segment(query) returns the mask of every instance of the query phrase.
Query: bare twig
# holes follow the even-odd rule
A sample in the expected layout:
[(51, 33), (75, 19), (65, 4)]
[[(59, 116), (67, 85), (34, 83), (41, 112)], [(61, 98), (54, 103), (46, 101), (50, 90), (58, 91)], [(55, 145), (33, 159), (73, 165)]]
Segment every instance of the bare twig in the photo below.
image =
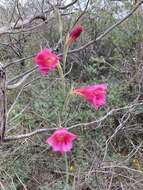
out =
[[(131, 16), (132, 16), (135, 11), (140, 7), (143, 2), (143, 0), (142, 0), (122, 19), (121, 20), (114, 24), (106, 30), (99, 36), (96, 39), (92, 40), (86, 44), (77, 49), (72, 50), (68, 51), (68, 54), (76, 53), (88, 47), (96, 42), (100, 40), (107, 35), (115, 28), (121, 24), (125, 21)], [(26, 57), (10, 63), (4, 66), (4, 68), (6, 68), (16, 63), (19, 63), (21, 61), (25, 61), (23, 60), (29, 59), (35, 56), (36, 55), (33, 55)], [(60, 53), (59, 56), (62, 56), (63, 54), (64, 53)]]
[(26, 75), (31, 73), (37, 69), (37, 66), (33, 67), (32, 69), (30, 69), (27, 71), (17, 76), (6, 83), (6, 85), (9, 85), (15, 81), (18, 80), (22, 78)]
[[(142, 105), (143, 105), (143, 102), (141, 102), (139, 103), (133, 104), (128, 106), (116, 109), (114, 109), (110, 111), (104, 116), (100, 118), (97, 120), (90, 122), (86, 123), (82, 123), (78, 124), (68, 127), (68, 129), (71, 129), (79, 127), (88, 126), (98, 123), (99, 123), (105, 120), (106, 118), (107, 120), (107, 117), (115, 112), (117, 112), (121, 110), (128, 109), (130, 109), (137, 106)], [(40, 128), (42, 129), (38, 129), (32, 132), (25, 134), (23, 134), (15, 136), (9, 136), (4, 138), (4, 142), (10, 141), (23, 139), (28, 138), (34, 135), (46, 132), (52, 131), (57, 129), (59, 128)], [(97, 130), (97, 127), (96, 128)]]
[(91, 0), (88, 0), (86, 4), (85, 9), (83, 11), (76, 20), (74, 24), (73, 23), (73, 27), (76, 25), (85, 13), (88, 7), (89, 1)]
[(34, 54), (29, 56), (28, 56), (18, 60), (11, 62), (4, 66), (2, 67), (5, 69), (14, 64), (16, 64), (26, 60), (29, 59), (33, 58), (36, 54)]
[(74, 5), (78, 0), (74, 0), (74, 1), (64, 6), (59, 6), (58, 9), (62, 9), (61, 10), (69, 8), (69, 7)]
[[(19, 18), (18, 21), (15, 23), (11, 23), (10, 26), (4, 26), (0, 28), (0, 36), (5, 34), (9, 34), (14, 33), (13, 30), (18, 30), (22, 28), (22, 29), (29, 25), (30, 24), (35, 20), (42, 20), (44, 23), (47, 19), (45, 15), (48, 11), (49, 12), (53, 10), (53, 8), (51, 9), (50, 10), (48, 9), (43, 11), (43, 13), (37, 15), (31, 16), (27, 19), (23, 20), (19, 22)], [(70, 3), (65, 6), (60, 6), (56, 8), (63, 10), (66, 9), (71, 6), (75, 4), (78, 1), (76, 0)]]
[(17, 102), (24, 88), (24, 85), (20, 90), (16, 98), (13, 103), (9, 109), (7, 113), (7, 118), (8, 118), (10, 113), (13, 109)]
[(98, 37), (94, 40), (92, 40), (86, 44), (77, 49), (72, 50), (68, 52), (68, 54), (75, 53), (80, 51), (86, 48), (91, 45), (100, 40), (108, 34), (115, 28), (121, 24), (125, 21), (131, 16), (132, 16), (135, 11), (140, 7), (143, 2), (143, 0), (139, 2), (126, 16), (122, 19), (116, 23), (114, 24), (106, 30)]
[(23, 134), (15, 136), (11, 136), (5, 137), (3, 141), (5, 142), (17, 140), (28, 138), (34, 135), (46, 132), (55, 130), (56, 129), (58, 128), (42, 128), (44, 129), (40, 128), (42, 129), (38, 129), (32, 132), (25, 134)]
[(5, 133), (6, 127), (6, 119), (7, 121), (6, 112), (6, 106), (7, 108), (6, 103), (6, 84), (5, 86), (6, 79), (6, 75), (3, 69), (2, 65), (0, 65), (0, 141), (3, 141)]
[(6, 89), (10, 90), (13, 89), (14, 89), (22, 85), (22, 84), (31, 74), (31, 73), (35, 72), (33, 71), (23, 76), (19, 81), (14, 84), (8, 84), (6, 85)]
[(41, 19), (39, 20), (45, 21), (46, 19), (45, 15), (44, 14), (40, 14), (35, 16), (30, 17), (27, 19), (18, 23), (15, 25), (15, 23), (11, 23), (11, 25), (9, 26), (4, 26), (0, 28), (0, 36), (4, 34), (14, 33), (13, 32), (13, 30), (17, 30), (25, 27), (30, 24), (35, 20)]

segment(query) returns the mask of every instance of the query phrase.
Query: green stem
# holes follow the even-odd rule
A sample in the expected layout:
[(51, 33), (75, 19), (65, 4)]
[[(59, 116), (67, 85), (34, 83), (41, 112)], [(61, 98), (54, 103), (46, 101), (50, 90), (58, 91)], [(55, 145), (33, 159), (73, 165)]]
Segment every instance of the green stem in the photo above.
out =
[(61, 78), (63, 83), (64, 92), (65, 94), (65, 79), (62, 67), (61, 66), (59, 62), (57, 66), (59, 73), (59, 74)]
[(66, 67), (66, 63), (68, 51), (69, 48), (67, 47), (69, 46), (65, 47), (64, 52), (63, 62), (63, 66), (64, 74), (65, 74)]
[(62, 107), (62, 112), (67, 109), (69, 102), (71, 98), (72, 94), (71, 92), (72, 92), (73, 87), (71, 87), (70, 91), (68, 93), (64, 102), (63, 109)]
[(59, 74), (63, 82), (65, 81), (63, 70), (59, 62), (57, 66), (59, 73)]
[(64, 156), (65, 158), (66, 172), (66, 181), (64, 190), (68, 190), (69, 188), (68, 181), (69, 183), (69, 175), (68, 164), (68, 160), (66, 152), (65, 152)]

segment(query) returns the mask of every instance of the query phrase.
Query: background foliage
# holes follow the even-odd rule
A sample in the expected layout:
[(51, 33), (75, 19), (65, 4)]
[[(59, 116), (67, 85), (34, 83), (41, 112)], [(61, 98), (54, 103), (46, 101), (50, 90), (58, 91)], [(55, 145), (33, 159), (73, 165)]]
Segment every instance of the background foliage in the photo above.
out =
[[(72, 97), (66, 109), (63, 109), (65, 98), (58, 72), (50, 72), (47, 77), (42, 77), (37, 69), (19, 87), (11, 90), (7, 90), (8, 104), (8, 110), (15, 100), (19, 92), (21, 91), (14, 107), (9, 115), (6, 136), (11, 135), (27, 133), (39, 128), (50, 128), (59, 126), (68, 127), (80, 123), (85, 123), (97, 120), (103, 117), (112, 110), (112, 113), (100, 122), (96, 122), (92, 124), (82, 125), (71, 130), (78, 135), (78, 140), (75, 142), (73, 152), (68, 154), (70, 175), (70, 185), (72, 190), (119, 190), (128, 189), (143, 190), (142, 180), (143, 174), (143, 146), (142, 144), (143, 132), (143, 43), (142, 6), (140, 6), (136, 12), (124, 22), (118, 26), (102, 39), (82, 50), (68, 55), (66, 68), (67, 72), (71, 67), (71, 71), (66, 78), (66, 89), (70, 91), (71, 85), (78, 86), (82, 86), (93, 83), (108, 83), (108, 92), (107, 103), (105, 107), (96, 112), (88, 103), (77, 97)], [(77, 1), (67, 8), (59, 9), (69, 3), (61, 0), (53, 2), (44, 0), (28, 1), (23, 5), (18, 1), (3, 1), (0, 10), (0, 32), (15, 23), (15, 27), (11, 31), (0, 36), (0, 60), (4, 65), (24, 58), (26, 58), (6, 68), (7, 80), (11, 84), (17, 83), (17, 79), (12, 81), (15, 77), (34, 67), (32, 58), (26, 59), (45, 47), (50, 48), (58, 53), (63, 53), (63, 47), (66, 36), (82, 13), (80, 21), (85, 29), (85, 30), (78, 40), (72, 45), (71, 49), (77, 49), (91, 40), (95, 39), (107, 29), (125, 16), (130, 11), (134, 8), (138, 2), (129, 0), (124, 1), (102, 0)], [(0, 185), (2, 190), (58, 190), (63, 189), (65, 173), (64, 157), (52, 152), (48, 145), (45, 144), (45, 140), (52, 133), (46, 132), (23, 140), (4, 143), (0, 145)], [(44, 12), (44, 19), (37, 19), (33, 20), (19, 29), (18, 24), (33, 17), (33, 15), (42, 15)], [(60, 37), (60, 32), (62, 28), (63, 42), (58, 44)]]

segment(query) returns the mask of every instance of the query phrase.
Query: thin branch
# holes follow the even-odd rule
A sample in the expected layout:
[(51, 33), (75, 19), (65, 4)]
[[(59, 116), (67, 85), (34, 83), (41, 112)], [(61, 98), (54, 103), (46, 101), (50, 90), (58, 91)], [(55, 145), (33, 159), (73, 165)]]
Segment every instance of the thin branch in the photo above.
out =
[[(116, 23), (114, 24), (106, 30), (99, 36), (96, 39), (92, 40), (86, 44), (77, 49), (72, 50), (68, 51), (68, 54), (76, 53), (88, 47), (96, 42), (100, 40), (108, 34), (115, 28), (125, 21), (131, 16), (132, 16), (135, 11), (140, 7), (143, 2), (143, 0), (142, 0), (122, 19)], [(4, 69), (16, 63), (19, 63), (21, 61), (25, 61), (23, 60), (29, 59), (35, 56), (35, 54), (33, 55), (31, 55), (27, 57), (23, 58), (13, 62), (11, 62), (8, 64), (4, 66)], [(64, 53), (60, 53), (59, 56), (62, 56), (63, 54)]]
[(4, 142), (12, 141), (17, 140), (28, 138), (34, 135), (46, 132), (55, 130), (58, 128), (40, 128), (42, 129), (38, 129), (32, 132), (25, 134), (23, 134), (15, 136), (9, 136), (4, 138), (3, 141)]
[[(44, 12), (35, 16), (32, 16), (27, 19), (24, 20), (20, 22), (15, 23), (11, 23), (10, 26), (4, 26), (0, 28), (0, 36), (6, 34), (7, 34), (16, 33), (12, 31), (14, 30), (17, 30), (18, 30), (22, 28), (22, 29), (29, 25), (30, 24), (35, 20), (39, 20), (39, 19), (43, 21), (44, 22), (46, 22), (47, 19), (45, 15), (46, 13), (53, 10), (53, 7), (52, 9), (43, 11)], [(75, 4), (78, 1), (77, 0), (73, 1), (74, 2), (68, 4), (68, 5), (60, 7), (57, 7), (57, 8), (62, 10), (66, 9), (71, 6)], [(17, 33), (19, 31), (16, 32)], [(21, 30), (20, 32), (22, 32)]]
[(8, 85), (7, 83), (6, 88), (7, 89), (9, 90), (14, 89), (22, 85), (23, 82), (29, 77), (31, 73), (33, 73), (33, 71), (30, 73), (29, 73), (24, 76), (23, 75), (23, 79), (22, 77), (18, 82), (14, 84), (10, 84)]
[(69, 7), (74, 5), (78, 0), (74, 0), (74, 1), (64, 6), (60, 7), (60, 6), (56, 8), (63, 10), (69, 8)]
[[(68, 129), (73, 129), (73, 128), (89, 126), (94, 124), (103, 122), (106, 118), (107, 120), (107, 117), (111, 115), (115, 112), (117, 112), (121, 110), (128, 109), (130, 109), (137, 106), (143, 105), (143, 102), (139, 102), (141, 103), (132, 104), (128, 106), (123, 107), (121, 108), (113, 109), (106, 114), (106, 115), (102, 117), (97, 120), (91, 122), (85, 123), (76, 124), (72, 126), (68, 127)], [(15, 140), (19, 140), (23, 139), (28, 138), (37, 134), (40, 134), (46, 132), (52, 131), (57, 129), (59, 128), (40, 128), (42, 129), (37, 129), (32, 132), (25, 134), (18, 135), (14, 136), (8, 136), (3, 139), (3, 142), (13, 141)], [(96, 128), (97, 130), (97, 127)]]
[(30, 18), (26, 19), (25, 20), (20, 22), (15, 25), (15, 23), (11, 23), (10, 26), (4, 26), (0, 28), (0, 35), (6, 34), (13, 33), (13, 30), (17, 30), (25, 27), (30, 24), (35, 20), (38, 20), (39, 19), (43, 21), (44, 23), (47, 19), (44, 14), (40, 14), (35, 16), (29, 17)]
[(6, 85), (9, 85), (15, 81), (20, 79), (24, 77), (26, 77), (24, 76), (30, 73), (31, 73), (37, 69), (37, 66), (36, 66), (34, 67), (31, 69), (30, 69), (27, 71), (17, 76), (6, 83)]
[(0, 65), (0, 141), (2, 142), (4, 138), (5, 134), (6, 126), (7, 116), (6, 118), (7, 107), (6, 92), (6, 75), (1, 64)]
[(122, 19), (116, 23), (114, 24), (106, 30), (98, 37), (94, 40), (92, 40), (86, 44), (77, 49), (72, 50), (67, 53), (70, 54), (78, 52), (86, 48), (91, 45), (100, 40), (108, 34), (115, 28), (121, 24), (125, 21), (131, 16), (132, 16), (135, 11), (140, 7), (143, 2), (143, 0), (139, 2), (126, 16)]
[(73, 27), (76, 25), (85, 13), (88, 7), (89, 3), (90, 0), (88, 0), (86, 4), (85, 9), (83, 11), (76, 20), (74, 24), (73, 23)]
[(14, 108), (22, 92), (23, 92), (24, 86), (20, 89), (20, 90), (17, 96), (16, 97), (16, 98), (13, 103), (9, 109), (7, 113), (7, 118), (8, 118), (10, 113)]
[(33, 58), (36, 54), (34, 54), (29, 56), (28, 56), (15, 61), (11, 62), (4, 66), (2, 67), (5, 69), (10, 66), (14, 64), (19, 63), (25, 60)]

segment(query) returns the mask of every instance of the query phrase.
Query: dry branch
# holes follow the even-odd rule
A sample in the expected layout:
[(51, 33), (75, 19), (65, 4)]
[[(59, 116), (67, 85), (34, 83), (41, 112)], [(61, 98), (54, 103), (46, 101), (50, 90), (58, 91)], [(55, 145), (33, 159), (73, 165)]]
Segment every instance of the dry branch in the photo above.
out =
[(9, 34), (13, 33), (13, 30), (16, 30), (27, 27), (27, 25), (28, 27), (30, 23), (31, 24), (34, 20), (38, 20), (39, 19), (43, 21), (47, 20), (46, 19), (45, 15), (43, 14), (39, 14), (39, 15), (28, 17), (30, 18), (23, 20), (25, 21), (21, 21), (16, 24), (15, 23), (11, 23), (11, 25), (9, 26), (4, 26), (0, 28), (0, 36), (5, 34)]
[(124, 18), (120, 20), (116, 23), (114, 24), (106, 30), (98, 37), (96, 39), (92, 40), (86, 44), (77, 49), (72, 50), (68, 52), (68, 54), (75, 53), (80, 51), (86, 48), (91, 45), (100, 40), (108, 34), (115, 28), (121, 24), (125, 21), (131, 16), (132, 16), (135, 11), (140, 7), (143, 2), (143, 0), (141, 1), (127, 14)]
[[(43, 13), (33, 16), (33, 15), (26, 19), (21, 21), (18, 20), (15, 24), (15, 22), (10, 24), (10, 26), (4, 26), (0, 28), (0, 36), (4, 35), (5, 34), (10, 34), (14, 32), (14, 30), (17, 30), (22, 29), (28, 26), (35, 20), (42, 20), (44, 22), (47, 20), (46, 15), (47, 13), (52, 11), (54, 9), (52, 8), (50, 9), (44, 10)], [(78, 1), (76, 0), (64, 6), (59, 6), (56, 8), (63, 10), (68, 8), (73, 5)]]
[[(68, 54), (76, 53), (88, 47), (98, 41), (105, 37), (107, 35), (114, 29), (125, 21), (131, 16), (132, 16), (135, 11), (140, 7), (143, 2), (143, 0), (139, 2), (125, 17), (117, 22), (117, 23), (114, 24), (106, 30), (99, 36), (96, 39), (92, 40), (84, 45), (77, 49), (72, 50), (68, 51)], [(16, 63), (18, 63), (25, 60), (29, 59), (35, 56), (36, 55), (30, 55), (30, 56), (20, 59), (16, 61), (11, 62), (8, 64), (3, 67), (6, 68)], [(59, 56), (62, 56), (63, 54), (64, 53), (60, 53)]]
[(0, 141), (4, 141), (3, 140), (5, 134), (6, 126), (6, 119), (7, 121), (6, 116), (6, 83), (5, 85), (6, 81), (6, 76), (4, 71), (2, 65), (0, 65)]
[[(115, 113), (119, 111), (133, 108), (137, 106), (143, 105), (143, 102), (139, 102), (141, 103), (132, 104), (121, 108), (113, 109), (106, 114), (106, 115), (102, 117), (97, 120), (91, 122), (85, 123), (81, 123), (73, 125), (67, 128), (70, 129), (71, 129), (79, 127), (86, 127), (90, 126), (94, 124), (94, 125), (100, 123), (104, 121), (111, 115), (114, 113)], [(6, 142), (10, 141), (19, 140), (23, 139), (28, 138), (34, 135), (43, 133), (51, 131), (58, 129), (59, 128), (39, 128), (41, 129), (37, 129), (32, 132), (25, 134), (18, 135), (14, 136), (9, 136), (5, 137), (3, 141)], [(95, 127), (96, 129), (99, 127)]]

